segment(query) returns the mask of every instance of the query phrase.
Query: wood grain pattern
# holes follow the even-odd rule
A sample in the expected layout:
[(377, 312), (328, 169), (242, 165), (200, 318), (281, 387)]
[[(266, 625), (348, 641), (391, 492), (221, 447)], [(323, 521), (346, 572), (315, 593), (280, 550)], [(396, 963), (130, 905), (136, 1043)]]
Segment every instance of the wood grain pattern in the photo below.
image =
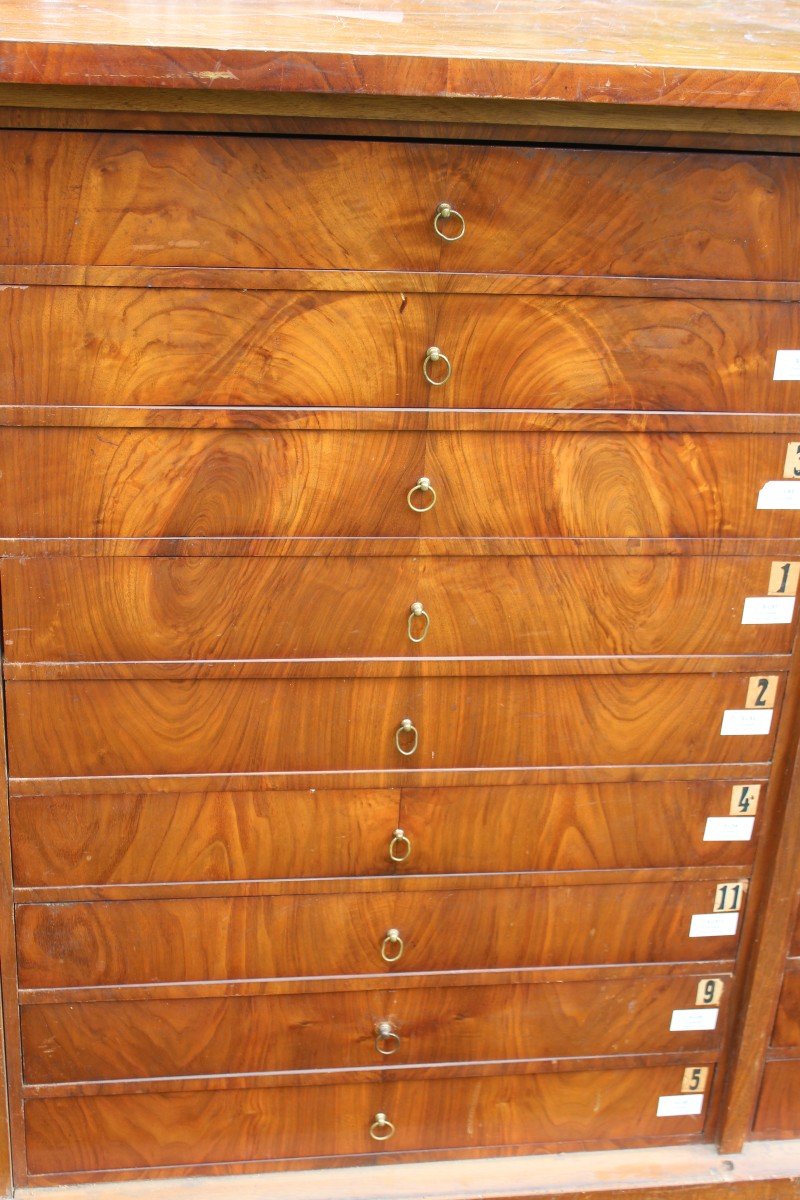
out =
[[(11, 682), (7, 686), (10, 775), (21, 778), (267, 772), (348, 771), (696, 762), (707, 763), (766, 762), (775, 738), (775, 721), (766, 735), (720, 736), (723, 711), (744, 708), (749, 675), (690, 675), (398, 679), (262, 680)], [(405, 756), (396, 748), (396, 731), (407, 716), (419, 731), (417, 751)], [(400, 738), (404, 749), (411, 749), (413, 733)]]
[[(637, 300), (586, 297), (440, 296), (407, 293), (278, 292), (42, 286), (34, 288), (9, 287), (0, 292), (0, 318), (8, 334), (7, 352), (0, 363), (0, 388), (4, 404), (70, 406), (409, 407), (744, 412), (795, 412), (796, 384), (772, 381), (775, 350), (800, 345), (800, 318), (794, 305), (746, 302)], [(433, 387), (423, 379), (422, 366), (427, 347), (436, 344), (450, 357), (454, 371), (445, 386)], [(48, 353), (37, 353), (44, 338)]]
[[(375, 558), (77, 558), (7, 559), (3, 565), (3, 620), (6, 669), (24, 663), (459, 657), (463, 656), (767, 654), (789, 652), (792, 625), (742, 625), (744, 598), (767, 595), (772, 558), (744, 558), (643, 556), (590, 558)], [(415, 644), (408, 637), (410, 606), (421, 601), (431, 621), (425, 641)], [(425, 618), (412, 621), (411, 634), (420, 637)]]
[[(766, 481), (781, 478), (789, 439), (776, 435), (757, 437), (674, 434), (563, 434), (399, 433), (74, 430), (28, 428), (8, 430), (0, 443), (0, 536), (5, 537), (449, 537), (797, 537), (795, 513), (756, 510), (758, 492)], [(437, 491), (436, 507), (421, 515), (410, 510), (406, 494), (425, 475)]]
[[(743, 869), (751, 864), (755, 842), (704, 842), (706, 818), (729, 815), (732, 785), (721, 781), (476, 787), (295, 791), (276, 793), (226, 793), (36, 797), (14, 797), (11, 804), (14, 875), (16, 887), (257, 879), (361, 875), (602, 869), (727, 864)], [(412, 845), (406, 863), (394, 864), (388, 854), (395, 828), (401, 827)], [(756, 834), (767, 806), (763, 788)]]
[[(7, 263), (191, 266), (502, 272), (778, 280), (795, 278), (800, 270), (800, 246), (785, 218), (800, 202), (800, 171), (793, 158), (608, 150), (604, 151), (366, 141), (339, 141), (119, 133), (0, 132), (0, 154), (10, 167), (0, 182), (0, 219), (4, 232), (0, 253)], [(437, 237), (432, 224), (437, 205), (444, 200), (464, 214), (469, 230), (462, 240), (448, 244)]]
[(754, 1134), (761, 1137), (780, 1138), (797, 1136), (800, 1132), (800, 1105), (797, 1100), (800, 1095), (800, 1060), (774, 1060), (766, 1063), (754, 1126)]
[(385, 1111), (396, 1125), (391, 1150), (459, 1146), (552, 1143), (582, 1147), (646, 1136), (700, 1133), (703, 1116), (662, 1119), (655, 1117), (658, 1095), (679, 1092), (682, 1067), (661, 1067), (628, 1071), (611, 1070), (517, 1077), (508, 1075), (474, 1079), (308, 1087), (295, 1092), (281, 1088), (196, 1092), (178, 1096), (150, 1094), (35, 1100), (26, 1103), (26, 1125), (32, 1174), (60, 1171), (109, 1170), (130, 1167), (290, 1158), (308, 1155), (372, 1155), (376, 1148), (368, 1133), (376, 1112)]
[[(258, 897), (120, 901), (17, 906), (19, 985), (25, 988), (100, 986), (198, 980), (390, 973), (604, 963), (688, 961), (729, 957), (736, 947), (736, 935), (688, 937), (692, 913), (712, 912), (716, 887), (714, 881), (685, 884), (600, 884), (476, 890)], [(382, 960), (381, 947), (388, 929), (398, 928), (406, 947), (394, 968)]]
[[(713, 1059), (728, 1010), (721, 1007), (716, 1031), (670, 1032), (673, 1009), (694, 1009), (699, 982), (708, 976), (666, 976), (450, 988), (420, 986), (400, 991), (379, 990), (199, 999), (31, 1005), (22, 1010), (25, 1075), (27, 1083), (70, 1082), (366, 1067), (491, 1060), (510, 1060), (703, 1050)], [(376, 1049), (376, 1027), (387, 1021), (401, 1041), (386, 1057)], [(392, 1039), (382, 1040), (384, 1051), (396, 1045)]]
[(209, 0), (190, 7), (143, 4), (133, 13), (109, 9), (89, 10), (72, 0), (48, 3), (13, 3), (4, 24), (0, 77), (6, 83), (193, 89), (199, 107), (206, 92), (256, 91), (425, 96), (429, 98), (483, 96), (615, 104), (692, 105), (708, 108), (795, 109), (798, 103), (797, 14), (789, 2), (773, 2), (768, 9), (749, 0), (732, 9), (716, 0), (693, 4), (680, 0), (671, 7), (669, 21), (653, 0), (627, 0), (619, 6), (596, 0), (577, 13), (562, 0), (551, 0), (538, 9), (534, 27), (524, 0), (497, 6), (485, 3), (408, 3), (392, 0), (377, 11), (352, 2), (333, 9), (304, 9), (240, 0), (226, 8), (225, 19)]
[(779, 1053), (800, 1048), (800, 971), (796, 960), (790, 960), (784, 977), (771, 1043)]

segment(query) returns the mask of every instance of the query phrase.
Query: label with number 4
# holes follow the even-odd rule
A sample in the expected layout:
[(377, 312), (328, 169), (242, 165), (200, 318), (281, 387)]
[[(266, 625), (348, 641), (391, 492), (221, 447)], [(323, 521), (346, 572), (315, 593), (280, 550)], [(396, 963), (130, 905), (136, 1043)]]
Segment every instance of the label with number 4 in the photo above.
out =
[(761, 784), (737, 784), (732, 787), (730, 810), (731, 816), (754, 816), (758, 807), (761, 791)]

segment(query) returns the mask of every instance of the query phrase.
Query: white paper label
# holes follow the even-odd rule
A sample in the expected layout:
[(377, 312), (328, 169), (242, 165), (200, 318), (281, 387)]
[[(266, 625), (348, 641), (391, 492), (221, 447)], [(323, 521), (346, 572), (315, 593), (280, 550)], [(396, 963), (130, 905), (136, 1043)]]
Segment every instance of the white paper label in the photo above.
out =
[(793, 618), (794, 596), (760, 596), (758, 597), (749, 597), (745, 599), (741, 623), (745, 625), (772, 624), (790, 624)]
[(800, 510), (800, 483), (793, 480), (773, 480), (764, 484), (758, 494), (757, 509), (766, 510), (774, 510), (795, 511)]
[(659, 1097), (657, 1108), (657, 1117), (701, 1115), (703, 1108), (704, 1094), (694, 1094), (692, 1095), (667, 1095)]
[(703, 1008), (681, 1009), (673, 1010), (669, 1031), (715, 1030), (720, 1009), (708, 1007)]
[(754, 817), (740, 816), (728, 816), (724, 817), (707, 817), (703, 840), (707, 842), (742, 842), (751, 840), (755, 821)]
[(692, 914), (689, 934), (690, 938), (734, 935), (738, 927), (739, 912), (730, 913), (712, 913)]
[(800, 350), (777, 350), (773, 376), (774, 381), (800, 381)]
[(721, 729), (721, 736), (744, 735), (742, 736), (764, 735), (769, 733), (774, 709), (736, 709), (724, 711)]

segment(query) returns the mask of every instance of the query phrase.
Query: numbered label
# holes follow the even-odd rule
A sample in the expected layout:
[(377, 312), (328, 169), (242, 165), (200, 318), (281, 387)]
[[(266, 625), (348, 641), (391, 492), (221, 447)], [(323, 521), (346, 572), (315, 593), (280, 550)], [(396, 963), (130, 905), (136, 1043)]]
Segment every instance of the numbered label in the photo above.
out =
[(757, 811), (761, 792), (761, 784), (738, 784), (733, 786), (731, 794), (730, 814), (737, 816), (754, 816)]
[(682, 1094), (691, 1094), (702, 1093), (706, 1090), (706, 1086), (709, 1073), (709, 1067), (689, 1067), (684, 1071), (680, 1090)]
[(724, 980), (716, 978), (703, 979), (698, 982), (695, 1005), (705, 1007), (718, 1007), (721, 1002), (724, 989)]
[(777, 695), (778, 681), (778, 675), (754, 676), (750, 678), (745, 703), (745, 709), (769, 709), (774, 708)]
[(717, 885), (712, 912), (717, 913), (738, 913), (741, 909), (742, 902), (746, 886), (745, 881), (739, 881), (732, 883), (726, 883)]
[(744, 709), (725, 709), (720, 732), (722, 736), (743, 735), (763, 735), (770, 732), (773, 711), (777, 694), (778, 676), (753, 676), (749, 680)]
[(782, 562), (778, 561), (771, 564), (768, 587), (768, 595), (778, 597), (794, 597), (797, 593), (800, 576), (800, 562)]
[(785, 349), (777, 351), (775, 361), (773, 377), (773, 381), (800, 381), (800, 350)]

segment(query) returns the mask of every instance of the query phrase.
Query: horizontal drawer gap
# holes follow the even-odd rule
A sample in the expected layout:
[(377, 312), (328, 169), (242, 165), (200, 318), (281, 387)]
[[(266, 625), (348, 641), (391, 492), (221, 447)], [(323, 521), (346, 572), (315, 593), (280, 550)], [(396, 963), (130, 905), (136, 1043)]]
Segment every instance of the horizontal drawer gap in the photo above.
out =
[(314, 1085), (338, 1082), (382, 1082), (431, 1078), (467, 1078), (506, 1074), (557, 1074), (582, 1070), (632, 1069), (653, 1066), (711, 1065), (719, 1060), (719, 1050), (705, 1050), (577, 1057), (573, 1058), (497, 1059), (455, 1062), (405, 1064), (376, 1063), (374, 1067), (349, 1067), (231, 1074), (168, 1076), (100, 1081), (88, 1080), (74, 1083), (22, 1084), (23, 1099), (44, 1098), (49, 1096), (123, 1094), (150, 1092), (177, 1092)]
[(749, 878), (751, 867), (747, 865), (622, 869), (438, 875), (398, 875), (292, 879), (86, 885), (60, 888), (56, 886), (14, 888), (14, 896), (16, 904), (43, 903), (52, 904), (99, 900), (121, 901), (154, 898), (208, 896), (220, 897), (231, 896), (305, 895), (346, 893), (439, 891), (496, 888), (523, 888), (601, 884), (632, 884), (650, 882), (684, 882), (726, 880), (732, 878)]
[(370, 973), (359, 975), (328, 975), (202, 980), (63, 987), (21, 988), (17, 994), (20, 1006), (60, 1003), (104, 1003), (127, 1000), (198, 998), (209, 996), (238, 996), (339, 991), (410, 988), (422, 986), (477, 986), (481, 984), (510, 984), (553, 980), (594, 979), (603, 976), (616, 978), (648, 972), (656, 975), (671, 974), (729, 974), (734, 964), (730, 958), (699, 960), (680, 960), (651, 963), (585, 964), (578, 966), (546, 967), (490, 968), (448, 971)]

